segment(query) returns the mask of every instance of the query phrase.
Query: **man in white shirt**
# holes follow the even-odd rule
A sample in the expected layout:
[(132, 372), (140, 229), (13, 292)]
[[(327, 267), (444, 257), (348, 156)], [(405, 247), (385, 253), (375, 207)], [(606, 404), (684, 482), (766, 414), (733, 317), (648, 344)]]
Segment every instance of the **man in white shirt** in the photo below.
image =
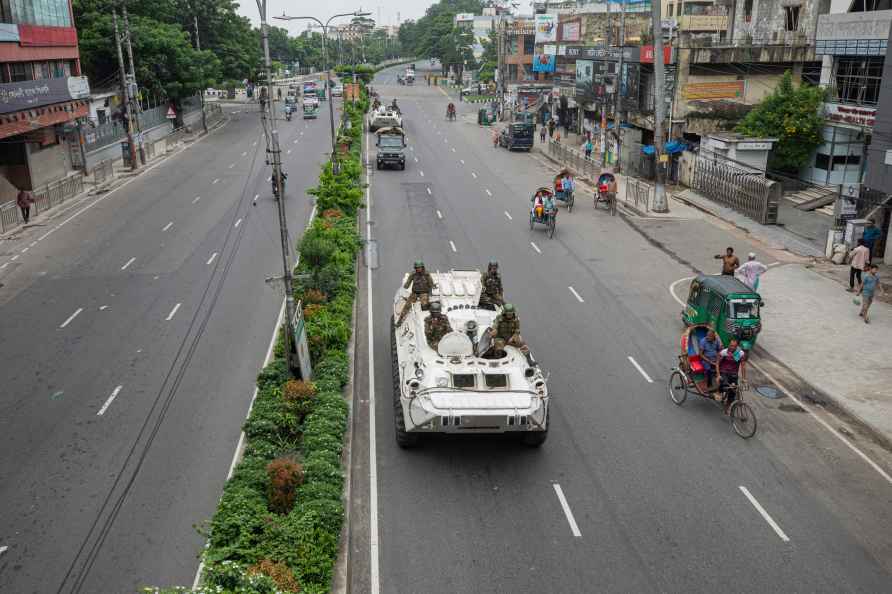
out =
[(859, 239), (857, 247), (853, 249), (850, 255), (850, 287), (847, 292), (855, 292), (855, 280), (857, 279), (859, 286), (862, 281), (862, 273), (870, 258), (870, 250), (867, 248), (863, 239)]

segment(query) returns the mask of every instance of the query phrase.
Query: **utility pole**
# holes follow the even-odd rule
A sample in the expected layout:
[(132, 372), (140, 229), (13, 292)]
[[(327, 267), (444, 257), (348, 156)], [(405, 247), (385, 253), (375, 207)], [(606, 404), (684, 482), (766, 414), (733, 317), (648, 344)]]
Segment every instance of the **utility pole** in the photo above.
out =
[[(603, 98), (601, 104), (601, 122), (600, 126), (601, 152), (601, 167), (605, 168), (608, 162), (607, 135), (607, 109), (608, 101), (605, 83)], [(611, 2), (612, 1), (608, 0), (606, 18), (607, 25), (606, 29), (607, 33), (606, 46), (607, 52), (607, 60), (605, 63), (605, 75), (602, 81), (606, 83), (606, 66), (609, 62), (609, 55), (611, 44), (611, 25), (610, 18), (611, 14), (610, 10)]]
[[(202, 125), (205, 135), (208, 131), (204, 98), (204, 90), (203, 67), (202, 69), (202, 89), (199, 90), (199, 94), (202, 114)], [(194, 19), (195, 41), (197, 51), (201, 52), (199, 31), (197, 15), (193, 17)]]
[(618, 65), (617, 81), (615, 93), (614, 118), (614, 132), (617, 148), (616, 153), (615, 170), (620, 173), (621, 169), (622, 128), (621, 124), (623, 120), (622, 114), (624, 113), (622, 100), (624, 56), (624, 49), (626, 36), (625, 21), (626, 14), (625, 5), (625, 0), (621, 5), (619, 44), (620, 51)]
[(137, 133), (137, 142), (141, 164), (146, 165), (146, 160), (141, 131), (141, 126), (138, 115), (141, 109), (137, 100), (136, 107), (140, 107), (140, 109), (135, 108), (134, 103), (136, 99), (134, 93), (137, 89), (134, 64), (128, 13), (126, 1), (122, 3), (122, 14), (124, 22), (125, 35), (127, 43), (127, 49), (130, 73), (127, 83), (130, 90), (130, 95), (131, 111), (136, 114), (134, 121)]
[(125, 71), (123, 56), (121, 48), (121, 38), (118, 23), (117, 11), (113, 9), (113, 14), (115, 41), (119, 66), (119, 75), (121, 82), (125, 108), (125, 116), (127, 120), (127, 140), (129, 147), (131, 165), (131, 169), (135, 171), (138, 167), (136, 151), (133, 138), (133, 130), (130, 91)]
[(261, 117), (267, 115), (269, 122), (269, 144), (273, 171), (272, 176), (278, 215), (282, 255), (283, 273), (282, 279), (285, 291), (286, 309), (285, 325), (286, 333), (286, 352), (289, 369), (299, 369), (293, 324), (296, 308), (293, 293), (293, 266), (291, 256), (291, 245), (288, 232), (284, 198), (284, 181), (282, 175), (281, 157), (274, 102), (274, 87), (272, 75), (272, 67), (269, 48), (269, 36), (267, 19), (266, 0), (256, 0), (260, 15), (267, 95), (265, 105), (261, 95)]
[(652, 11), (654, 46), (654, 79), (655, 83), (654, 96), (654, 114), (655, 122), (654, 126), (655, 168), (656, 180), (654, 188), (653, 211), (660, 213), (665, 213), (669, 211), (668, 202), (665, 191), (665, 168), (662, 162), (664, 139), (663, 129), (665, 113), (665, 72), (661, 15), (661, 3), (654, 1), (652, 5)]

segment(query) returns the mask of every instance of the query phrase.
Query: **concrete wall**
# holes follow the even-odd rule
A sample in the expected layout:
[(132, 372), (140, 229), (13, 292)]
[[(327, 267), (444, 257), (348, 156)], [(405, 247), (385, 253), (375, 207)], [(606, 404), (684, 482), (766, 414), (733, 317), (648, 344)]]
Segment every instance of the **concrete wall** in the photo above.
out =
[(808, 37), (813, 39), (817, 27), (818, 15), (830, 12), (831, 0), (753, 0), (753, 5), (750, 23), (746, 22), (744, 16), (745, 2), (741, 1), (737, 2), (734, 23), (734, 41), (741, 41), (749, 34), (754, 40), (766, 43), (770, 42), (776, 34), (783, 35), (785, 28), (785, 6), (800, 6), (798, 31)]
[(31, 173), (32, 188), (38, 188), (67, 176), (71, 170), (71, 165), (68, 145), (64, 143), (59, 143), (41, 148), (36, 143), (28, 143), (27, 146), (29, 166)]

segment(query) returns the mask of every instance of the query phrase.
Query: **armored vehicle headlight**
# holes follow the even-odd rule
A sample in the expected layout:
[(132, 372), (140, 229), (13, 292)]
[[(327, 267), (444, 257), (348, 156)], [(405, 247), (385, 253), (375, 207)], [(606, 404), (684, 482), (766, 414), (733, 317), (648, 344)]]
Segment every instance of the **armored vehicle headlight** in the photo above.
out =
[(536, 371), (533, 367), (529, 367), (525, 369), (524, 374), (526, 378), (530, 378), (534, 377)]
[(424, 377), (424, 373), (422, 369), (420, 367), (416, 367), (415, 372), (415, 377), (419, 379), (420, 380)]
[(448, 384), (448, 378), (444, 377), (440, 377), (436, 379), (437, 386), (442, 387), (446, 387)]
[(417, 380), (413, 379), (408, 382), (408, 386), (409, 386), (411, 390), (417, 390), (420, 386), (420, 382)]

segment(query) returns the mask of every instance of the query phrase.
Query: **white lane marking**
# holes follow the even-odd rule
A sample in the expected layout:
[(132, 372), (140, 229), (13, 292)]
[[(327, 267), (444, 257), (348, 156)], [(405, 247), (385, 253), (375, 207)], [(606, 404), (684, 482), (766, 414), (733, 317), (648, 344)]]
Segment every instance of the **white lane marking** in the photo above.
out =
[(197, 197), (193, 199), (192, 204), (194, 204), (198, 202), (201, 198), (202, 197), (198, 196)]
[(55, 229), (53, 229), (40, 236), (37, 240), (37, 241), (41, 241), (45, 239), (54, 232)]
[(229, 170), (230, 169), (234, 168), (235, 164), (236, 163), (233, 163), (228, 166)]
[(457, 250), (456, 246), (453, 241), (450, 240), (449, 243), (451, 248), (453, 252), (457, 252)]
[(416, 157), (413, 157), (413, 158), (416, 163), (420, 160)]
[(580, 303), (584, 303), (584, 300), (572, 286), (568, 286), (569, 291), (573, 294)]
[(257, 146), (258, 142), (257, 144), (257, 141), (254, 141), (252, 144), (252, 146)]
[(0, 548), (0, 556), (8, 550), (8, 546), (3, 546), (1, 547)]
[[(542, 253), (540, 249), (534, 242), (530, 242), (530, 244), (535, 251), (540, 254)], [(510, 219), (510, 214), (509, 217)]]
[(9, 262), (4, 263), (1, 267), (0, 265), (0, 269), (2, 269), (6, 268), (9, 264)]
[(99, 311), (103, 311), (107, 309), (108, 309), (109, 306), (105, 305), (103, 305), (99, 307)]
[(763, 518), (771, 527), (782, 541), (789, 542), (789, 538), (783, 531), (777, 523), (767, 512), (745, 486), (740, 485), (739, 488), (750, 502), (760, 514)]
[(162, 228), (162, 232), (165, 232), (171, 228), (173, 224), (172, 220), (171, 222), (170, 222)]
[(426, 188), (428, 195), (432, 195), (432, 193), (430, 187)]
[(300, 133), (300, 136), (303, 136), (304, 134), (304, 133), (302, 130)]
[(83, 310), (83, 308), (78, 308), (75, 312), (68, 317), (59, 327), (60, 329), (64, 328), (70, 324)]
[(242, 152), (241, 155), (243, 157), (247, 156), (247, 152)]
[(409, 149), (412, 152), (414, 152), (414, 147), (412, 146), (410, 146)]
[(579, 538), (582, 536), (569, 505), (559, 484), (557, 483), (553, 483), (553, 487), (570, 527), (572, 533), (574, 537)]
[(135, 260), (135, 257), (133, 257), (127, 261), (121, 268), (122, 271), (127, 269)]
[(266, 181), (269, 182), (273, 181), (272, 180), (272, 176), (269, 176)]
[(420, 176), (424, 177), (424, 173), (423, 170), (420, 170)]
[(297, 144), (299, 139), (297, 138), (293, 140), (293, 144)]
[(444, 143), (448, 143), (448, 139), (446, 138), (444, 138)]
[(213, 184), (211, 185), (216, 184), (220, 181), (219, 178), (215, 178), (212, 183)]
[(443, 215), (442, 215), (441, 211), (437, 210), (436, 212), (437, 216), (439, 219), (443, 219)]
[(451, 149), (454, 154), (456, 151), (455, 147), (452, 147)]
[(208, 260), (206, 264), (208, 265), (212, 264), (215, 259), (217, 258), (218, 254), (218, 252), (214, 252), (210, 257)]
[(28, 247), (26, 247), (21, 250), (22, 255), (28, 252), (30, 248)]
[[(368, 360), (368, 407), (369, 445), (370, 515), (370, 594), (380, 594), (379, 559), (378, 504), (378, 492), (377, 469), (375, 381), (374, 371), (375, 367), (374, 359), (373, 288), (372, 268), (367, 266), (367, 328), (368, 342), (367, 346)], [(370, 169), (366, 169), (366, 233), (367, 241), (371, 241), (372, 201), (370, 175)], [(366, 142), (366, 161), (370, 163), (369, 154), (369, 143)]]
[(292, 151), (290, 150), (292, 149), (288, 149), (286, 153), (286, 154), (290, 155)]
[[(839, 440), (876, 472), (888, 483), (892, 486), (892, 476), (866, 454), (847, 439), (843, 434), (833, 427), (795, 395), (765, 369), (754, 361), (747, 363), (758, 371), (795, 403), (804, 410), (825, 429)], [(679, 283), (690, 280), (696, 277), (686, 277), (673, 282), (669, 288), (670, 295), (681, 307), (686, 307), (687, 303), (675, 294), (674, 289)]]
[(465, 161), (462, 159), (460, 159), (460, 163), (463, 165), (465, 165)]
[(474, 179), (478, 178), (476, 173), (472, 171), (471, 174)]
[(506, 211), (504, 211), (505, 216), (510, 220), (513, 220), (513, 217)]
[(18, 254), (10, 258), (10, 261), (14, 261), (18, 259), (21, 256)]
[(181, 307), (181, 303), (177, 303), (166, 318), (166, 322), (172, 320), (175, 315), (180, 307)]
[(492, 197), (492, 194), (490, 190), (488, 189), (485, 190), (485, 191), (488, 196)]
[(32, 243), (31, 241), (30, 247), (35, 247), (33, 246), (37, 245), (37, 241), (33, 241)]
[(114, 400), (118, 395), (122, 389), (122, 385), (118, 385), (113, 391), (97, 413), (97, 416), (102, 416), (107, 410)]
[(640, 364), (631, 356), (627, 356), (628, 359), (638, 371), (646, 380), (649, 383), (653, 383), (653, 381), (650, 377), (644, 370)]
[(238, 228), (241, 223), (243, 219), (241, 218), (239, 218), (234, 224), (234, 228)]

